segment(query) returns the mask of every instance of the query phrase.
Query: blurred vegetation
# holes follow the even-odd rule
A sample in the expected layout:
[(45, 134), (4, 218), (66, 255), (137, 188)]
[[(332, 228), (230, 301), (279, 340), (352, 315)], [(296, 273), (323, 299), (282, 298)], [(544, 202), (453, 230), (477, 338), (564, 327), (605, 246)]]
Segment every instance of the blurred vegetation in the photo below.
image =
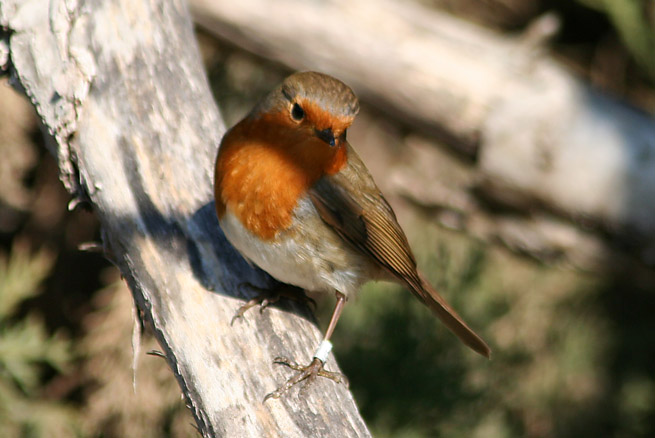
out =
[[(29, 102), (10, 88), (5, 81), (0, 81), (0, 227), (0, 437), (167, 437), (197, 436), (191, 416), (180, 396), (180, 391), (165, 362), (157, 357), (139, 355), (136, 388), (133, 384), (131, 337), (133, 325), (131, 295), (114, 267), (98, 254), (81, 252), (76, 248), (82, 243), (98, 239), (99, 229), (95, 217), (83, 209), (67, 212), (68, 195), (58, 180), (56, 160), (46, 152)], [(157, 348), (156, 342), (147, 332), (143, 339), (142, 352)]]
[(623, 42), (639, 64), (650, 77), (655, 82), (655, 1), (651, 0), (577, 0), (607, 15), (618, 32)]
[(24, 242), (18, 241), (12, 248), (10, 257), (0, 251), (0, 423), (4, 437), (36, 436), (69, 437), (79, 435), (79, 419), (71, 407), (55, 400), (48, 400), (40, 396), (54, 372), (65, 372), (72, 359), (72, 349), (69, 341), (60, 335), (50, 335), (41, 319), (31, 311), (20, 317), (20, 305), (40, 292), (41, 285), (50, 272), (53, 265), (53, 255), (44, 249), (30, 255)]
[(594, 402), (603, 373), (599, 360), (607, 348), (604, 321), (594, 312), (581, 312), (585, 298), (595, 291), (601, 282), (591, 276), (540, 265), (457, 234), (422, 224), (412, 228), (414, 245), (424, 270), (430, 273), (431, 280), (493, 346), (492, 361), (486, 361), (463, 349), (456, 338), (449, 333), (407, 292), (395, 286), (369, 285), (362, 294), (359, 303), (346, 314), (335, 339), (335, 349), (348, 375), (364, 415), (369, 417), (377, 436), (411, 436), (488, 437), (563, 436), (575, 426), (571, 423)]
[[(477, 241), (461, 233), (439, 227), (431, 214), (397, 198), (391, 199), (407, 232), (424, 273), (494, 349), (491, 362), (470, 353), (407, 291), (387, 283), (369, 284), (345, 310), (334, 337), (335, 352), (367, 422), (377, 437), (655, 437), (655, 276), (652, 268), (636, 266), (600, 275), (540, 263), (513, 253), (498, 244)], [(109, 437), (169, 437), (198, 436), (173, 377), (162, 359), (141, 354), (133, 388), (131, 338), (133, 321), (130, 295), (115, 269), (98, 255), (79, 253), (78, 244), (99, 238), (98, 225), (93, 215), (83, 210), (66, 212), (67, 195), (57, 180), (56, 161), (46, 153), (27, 102), (0, 83), (0, 279), (0, 437), (94, 436)], [(502, 31), (518, 31), (543, 11), (558, 10), (564, 25), (553, 49), (557, 56), (594, 84), (655, 113), (654, 81), (645, 79), (652, 52), (653, 25), (651, 1), (579, 1), (597, 8), (593, 10), (571, 1), (478, 0), (422, 0)], [(240, 119), (258, 99), (289, 73), (287, 69), (252, 56), (198, 32), (209, 76), (228, 126)], [(369, 165), (380, 168), (381, 138), (401, 151), (408, 132), (365, 104), (351, 135)], [(327, 299), (319, 304), (319, 320), (326, 325), (334, 301)], [(141, 353), (157, 347), (152, 337), (146, 336)]]

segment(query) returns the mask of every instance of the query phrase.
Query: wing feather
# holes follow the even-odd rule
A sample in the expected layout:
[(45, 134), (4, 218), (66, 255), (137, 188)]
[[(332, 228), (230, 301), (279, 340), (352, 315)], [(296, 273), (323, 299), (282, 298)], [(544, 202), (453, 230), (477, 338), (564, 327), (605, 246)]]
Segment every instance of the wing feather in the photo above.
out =
[[(370, 256), (378, 265), (407, 286), (414, 295), (427, 306), (467, 345), (480, 354), (489, 357), (491, 351), (487, 345), (422, 277), (418, 272), (415, 260), (406, 237), (398, 222), (392, 209), (375, 184), (367, 169), (352, 148), (348, 145), (348, 164), (336, 174), (323, 176), (310, 188), (309, 195), (320, 216), (335, 232), (361, 252)], [(353, 192), (358, 194), (355, 199)]]

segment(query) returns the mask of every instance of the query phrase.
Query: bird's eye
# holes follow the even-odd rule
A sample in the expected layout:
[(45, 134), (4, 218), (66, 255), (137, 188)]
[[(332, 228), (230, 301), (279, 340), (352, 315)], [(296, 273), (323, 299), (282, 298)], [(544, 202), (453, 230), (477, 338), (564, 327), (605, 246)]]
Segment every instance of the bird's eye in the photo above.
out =
[(304, 117), (305, 114), (304, 111), (298, 103), (294, 103), (291, 111), (291, 115), (293, 119), (297, 121), (301, 121)]

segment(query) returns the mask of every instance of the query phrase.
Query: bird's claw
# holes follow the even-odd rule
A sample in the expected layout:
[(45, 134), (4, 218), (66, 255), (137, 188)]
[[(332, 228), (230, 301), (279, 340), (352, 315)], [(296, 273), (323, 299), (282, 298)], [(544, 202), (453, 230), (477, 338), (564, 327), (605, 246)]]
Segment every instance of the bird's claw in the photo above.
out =
[(316, 301), (304, 293), (302, 289), (289, 285), (282, 285), (278, 286), (273, 289), (264, 289), (249, 283), (244, 283), (238, 286), (241, 289), (245, 287), (258, 292), (257, 296), (251, 299), (245, 304), (241, 306), (231, 320), (230, 325), (233, 325), (234, 321), (242, 317), (249, 309), (258, 305), (260, 306), (260, 314), (267, 307), (280, 300), (282, 296), (298, 302), (312, 303), (315, 311), (316, 307)]
[(323, 377), (332, 380), (336, 383), (345, 385), (347, 388), (349, 385), (348, 380), (343, 374), (335, 372), (331, 372), (323, 369), (324, 364), (319, 358), (313, 358), (312, 362), (306, 366), (302, 366), (295, 362), (285, 357), (276, 357), (272, 363), (286, 366), (299, 373), (290, 378), (281, 386), (276, 390), (266, 395), (264, 399), (265, 403), (269, 398), (278, 399), (297, 384), (306, 380), (307, 381), (300, 390), (300, 396), (305, 396), (308, 386), (318, 377)]
[(230, 325), (233, 325), (234, 321), (238, 319), (243, 317), (247, 310), (258, 305), (260, 306), (260, 314), (267, 307), (271, 304), (279, 300), (279, 295), (271, 298), (268, 297), (268, 295), (262, 294), (250, 300), (239, 308), (236, 313), (231, 320)]

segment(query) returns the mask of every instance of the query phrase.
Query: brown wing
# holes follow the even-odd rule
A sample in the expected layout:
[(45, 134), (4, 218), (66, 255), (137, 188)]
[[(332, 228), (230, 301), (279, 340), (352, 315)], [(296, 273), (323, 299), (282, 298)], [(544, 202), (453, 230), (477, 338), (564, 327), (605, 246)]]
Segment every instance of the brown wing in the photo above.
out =
[(355, 200), (349, 193), (345, 186), (341, 184), (338, 177), (328, 176), (321, 179), (310, 189), (310, 196), (322, 219), (336, 231), (340, 236), (353, 245), (360, 251), (369, 255), (390, 273), (404, 282), (419, 286), (420, 282), (417, 272), (415, 260), (410, 250), (405, 236), (398, 224), (394, 214), (381, 194), (371, 198), (371, 194), (364, 193), (362, 198)]
[[(335, 175), (322, 177), (310, 190), (310, 196), (314, 205), (325, 223), (332, 227), (334, 231), (360, 251), (370, 256), (383, 268), (403, 283), (425, 304), (467, 345), (480, 354), (489, 357), (490, 350), (486, 343), (466, 325), (466, 324), (435, 290), (418, 273), (415, 260), (405, 235), (398, 223), (393, 211), (378, 189), (368, 171), (353, 149), (348, 147), (348, 165)], [(351, 193), (357, 193), (356, 198)]]

